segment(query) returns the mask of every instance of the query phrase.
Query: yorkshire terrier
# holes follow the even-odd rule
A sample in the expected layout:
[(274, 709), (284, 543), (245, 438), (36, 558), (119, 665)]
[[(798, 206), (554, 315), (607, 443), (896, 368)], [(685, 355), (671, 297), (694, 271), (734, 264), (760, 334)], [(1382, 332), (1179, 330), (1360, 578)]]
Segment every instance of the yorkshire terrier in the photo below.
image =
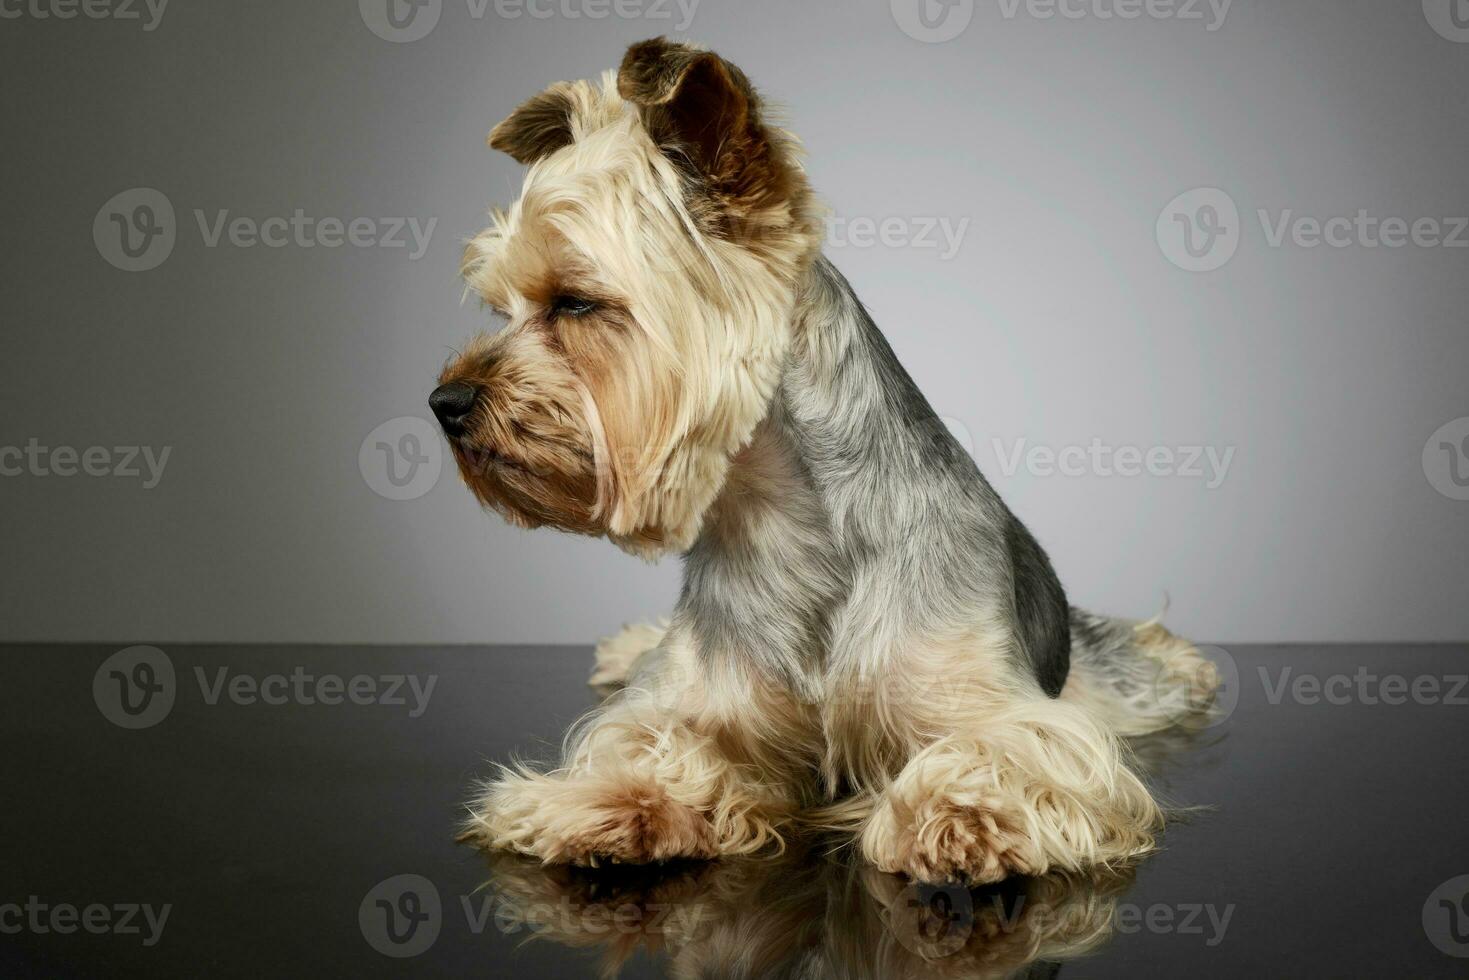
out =
[(637, 556), (684, 555), (682, 595), (666, 627), (637, 627), (599, 646), (596, 682), (621, 688), (572, 730), (555, 768), (505, 767), (472, 805), (466, 840), (559, 865), (701, 859), (778, 849), (800, 825), (845, 830), (871, 866), (920, 880), (980, 883), (1123, 864), (1153, 848), (1164, 812), (1134, 770), (1121, 738), (1166, 728), (1208, 699), (1217, 678), (1206, 658), (1159, 625), (1111, 619), (1072, 609), (1045, 553), (937, 417), (841, 275), (821, 254), (824, 217), (803, 173), (795, 138), (774, 125), (743, 71), (708, 51), (658, 38), (634, 45), (603, 81), (555, 83), (494, 127), (488, 142), (529, 167), (520, 199), (468, 244), (462, 269), (468, 286), (505, 324), (476, 339), (445, 368), (430, 401), (471, 492), (513, 524), (604, 536)]

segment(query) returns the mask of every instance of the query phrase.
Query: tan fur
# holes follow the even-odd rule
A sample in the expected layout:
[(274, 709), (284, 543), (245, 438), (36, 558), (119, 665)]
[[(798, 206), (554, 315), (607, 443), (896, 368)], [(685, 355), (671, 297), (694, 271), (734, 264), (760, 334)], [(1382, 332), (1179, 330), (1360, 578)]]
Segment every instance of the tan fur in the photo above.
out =
[[(905, 684), (834, 685), (820, 705), (802, 704), (730, 661), (723, 676), (698, 659), (690, 638), (675, 625), (661, 643), (664, 660), (645, 686), (625, 691), (571, 738), (567, 764), (548, 774), (508, 769), (475, 805), (465, 837), (488, 847), (513, 849), (552, 863), (632, 862), (751, 853), (779, 844), (801, 822), (856, 831), (861, 853), (879, 869), (930, 881), (955, 877), (982, 884), (1007, 877), (1122, 865), (1152, 850), (1163, 813), (1126, 763), (1122, 743), (1081, 705), (1018, 694), (991, 675), (990, 659), (962, 655), (975, 647), (972, 636), (939, 653), (915, 654), (899, 673)], [(832, 784), (840, 773), (856, 778), (859, 791), (835, 807), (813, 809), (802, 771), (819, 763)]]
[(958, 878), (977, 883), (998, 881), (1014, 873), (1031, 875), (1123, 864), (1150, 851), (1163, 816), (1144, 785), (1124, 766), (1121, 746), (1084, 711), (1065, 702), (1021, 702), (986, 717), (973, 734), (955, 734), (933, 742), (916, 755), (883, 794), (860, 836), (862, 851), (878, 868), (930, 881)]
[(776, 692), (743, 689), (737, 705), (729, 698), (732, 688), (707, 678), (687, 639), (675, 630), (664, 640), (662, 668), (647, 686), (625, 691), (570, 736), (564, 766), (544, 775), (524, 767), (506, 768), (477, 801), (461, 838), (490, 848), (514, 850), (551, 863), (595, 864), (600, 859), (630, 863), (753, 853), (782, 843), (784, 828), (792, 823), (801, 802), (795, 793), (797, 757), (779, 751), (744, 723), (751, 701), (768, 698), (760, 715), (771, 724), (798, 711)]
[[(1217, 666), (1201, 653), (1193, 643), (1174, 634), (1155, 620), (1139, 624), (1135, 629), (1138, 650), (1158, 664), (1159, 678), (1155, 688), (1160, 694), (1159, 700), (1174, 725), (1192, 727), (1212, 721), (1215, 695), (1221, 683), (1221, 677)], [(1113, 728), (1126, 736), (1134, 733), (1125, 722), (1118, 722)], [(1135, 734), (1148, 734), (1155, 729)]]
[(588, 683), (592, 686), (600, 688), (613, 688), (625, 686), (639, 660), (658, 646), (667, 631), (668, 625), (666, 621), (655, 624), (640, 623), (627, 626), (617, 633), (600, 641), (594, 649), (595, 669)]
[[(471, 291), (510, 320), (507, 330), (474, 345), (444, 369), (440, 382), (467, 381), (512, 400), (542, 407), (559, 424), (548, 434), (496, 426), (493, 406), (475, 415), (473, 445), (520, 463), (534, 455), (532, 472), (482, 464), (455, 447), (468, 483), (481, 499), (521, 526), (550, 524), (581, 533), (604, 533), (633, 553), (651, 556), (691, 544), (736, 452), (745, 445), (764, 412), (789, 343), (795, 285), (820, 244), (820, 221), (788, 138), (768, 128), (760, 170), (779, 171), (782, 194), (739, 194), (727, 173), (712, 197), (691, 192), (688, 177), (654, 141), (635, 106), (623, 100), (610, 73), (598, 89), (585, 82), (558, 85), (555, 99), (570, 108), (571, 142), (535, 160), (518, 201), (467, 246), (463, 270)], [(599, 300), (598, 314), (578, 321), (547, 317), (546, 300), (564, 292)], [(731, 226), (759, 232), (733, 240), (703, 233), (713, 213), (724, 214)], [(562, 452), (553, 456), (540, 445), (548, 437)], [(736, 165), (720, 157), (716, 165), (727, 171)]]
[(1175, 727), (1206, 728), (1214, 719), (1214, 698), (1221, 681), (1217, 667), (1190, 642), (1172, 633), (1154, 619), (1134, 626), (1135, 652), (1143, 657), (1149, 669), (1136, 679), (1136, 688), (1125, 698), (1109, 687), (1099, 685), (1082, 670), (1073, 670), (1063, 691), (1062, 699), (1083, 706), (1110, 730), (1123, 737), (1136, 737), (1155, 734)]
[(827, 826), (856, 829), (863, 854), (880, 868), (931, 881), (957, 877), (981, 884), (1010, 876), (1119, 864), (1150, 852), (1163, 815), (1145, 787), (1127, 767), (1123, 744), (1082, 706), (1036, 696), (999, 669), (1003, 656), (975, 656), (975, 650), (993, 649), (998, 634), (982, 628), (944, 644), (905, 651), (888, 677), (902, 680), (870, 688), (836, 688), (824, 707), (829, 773), (856, 774), (857, 795), (812, 818)]
[[(794, 344), (820, 345), (820, 335), (795, 337), (796, 305), (820, 243), (818, 212), (789, 137), (773, 127), (743, 73), (709, 52), (659, 41), (633, 46), (616, 77), (554, 85), (495, 128), (490, 142), (530, 164), (520, 198), (465, 249), (464, 274), (471, 291), (508, 320), (503, 332), (476, 340), (446, 366), (440, 381), (472, 385), (478, 400), (453, 446), (462, 476), (479, 499), (519, 525), (602, 535), (643, 557), (688, 549), (701, 534), (732, 552), (753, 541), (779, 560), (825, 519), (793, 451), (762, 427)], [(954, 609), (939, 625), (914, 630), (862, 599), (888, 585), (877, 565), (849, 574), (819, 560), (806, 564), (811, 596), (843, 602), (848, 649), (821, 651), (783, 677), (764, 670), (728, 639), (720, 649), (700, 649), (692, 622), (631, 628), (599, 645), (593, 684), (622, 688), (568, 735), (560, 765), (548, 772), (506, 767), (473, 804), (464, 839), (552, 863), (645, 862), (778, 851), (802, 822), (846, 830), (875, 867), (920, 878), (960, 877), (972, 882), (1121, 865), (1152, 848), (1162, 812), (1129, 767), (1117, 734), (1160, 728), (1158, 716), (1126, 717), (1103, 689), (1077, 682), (1056, 702), (1016, 668), (1013, 608)], [(1137, 630), (1138, 647), (1157, 664), (1160, 687), (1205, 697), (1213, 684), (1195, 650), (1155, 625)], [(779, 639), (810, 643), (819, 630), (794, 626)]]

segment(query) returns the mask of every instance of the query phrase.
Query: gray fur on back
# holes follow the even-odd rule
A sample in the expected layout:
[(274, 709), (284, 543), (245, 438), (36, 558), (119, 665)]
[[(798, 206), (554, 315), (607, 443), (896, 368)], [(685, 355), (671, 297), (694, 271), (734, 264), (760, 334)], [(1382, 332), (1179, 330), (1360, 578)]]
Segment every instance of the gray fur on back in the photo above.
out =
[(881, 671), (897, 647), (915, 636), (937, 635), (984, 618), (1009, 626), (1009, 657), (1050, 696), (1058, 696), (1066, 678), (1071, 649), (1066, 597), (1043, 550), (990, 486), (917, 388), (840, 273), (823, 258), (815, 264), (799, 298), (793, 345), (781, 386), (747, 456), (759, 456), (763, 472), (777, 471), (785, 477), (774, 487), (768, 479), (747, 479), (739, 460), (695, 547), (688, 552), (684, 588), (675, 617), (692, 627), (704, 657), (745, 656), (807, 698), (820, 697), (823, 673), (837, 672), (868, 676)]

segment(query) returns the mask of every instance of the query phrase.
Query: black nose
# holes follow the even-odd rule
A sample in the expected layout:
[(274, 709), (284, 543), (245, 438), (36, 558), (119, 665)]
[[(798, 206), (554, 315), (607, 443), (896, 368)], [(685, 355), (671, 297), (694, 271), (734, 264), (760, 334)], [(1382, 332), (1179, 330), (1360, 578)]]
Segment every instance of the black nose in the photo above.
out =
[(471, 386), (461, 382), (451, 382), (438, 387), (430, 396), (429, 405), (446, 433), (451, 436), (457, 436), (463, 433), (465, 420), (473, 408), (477, 391)]

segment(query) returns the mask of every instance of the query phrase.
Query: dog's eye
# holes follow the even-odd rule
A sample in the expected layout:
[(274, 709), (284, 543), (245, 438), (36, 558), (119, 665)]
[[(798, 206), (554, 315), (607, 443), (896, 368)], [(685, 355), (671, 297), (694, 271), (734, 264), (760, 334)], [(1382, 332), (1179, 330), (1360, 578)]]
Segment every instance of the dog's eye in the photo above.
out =
[(580, 297), (565, 295), (558, 295), (551, 300), (550, 307), (551, 316), (567, 316), (575, 318), (585, 316), (596, 310), (597, 302)]

